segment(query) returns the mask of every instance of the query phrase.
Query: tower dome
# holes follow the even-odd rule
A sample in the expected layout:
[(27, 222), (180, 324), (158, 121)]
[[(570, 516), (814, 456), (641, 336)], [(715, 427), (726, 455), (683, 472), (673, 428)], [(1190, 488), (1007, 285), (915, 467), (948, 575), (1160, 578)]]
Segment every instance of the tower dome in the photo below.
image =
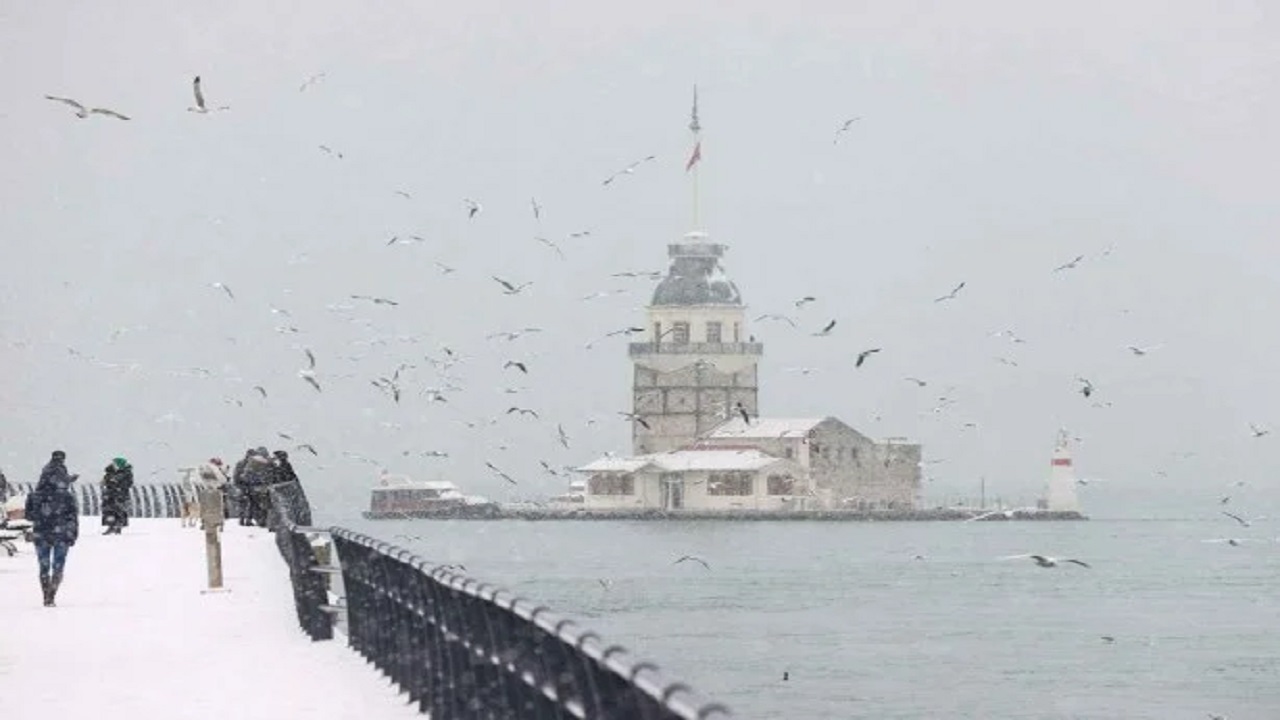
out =
[(683, 242), (670, 244), (667, 249), (672, 262), (667, 275), (654, 289), (651, 306), (742, 305), (741, 295), (735, 284), (728, 278), (719, 262), (727, 246), (707, 241), (706, 233), (692, 232), (685, 235)]

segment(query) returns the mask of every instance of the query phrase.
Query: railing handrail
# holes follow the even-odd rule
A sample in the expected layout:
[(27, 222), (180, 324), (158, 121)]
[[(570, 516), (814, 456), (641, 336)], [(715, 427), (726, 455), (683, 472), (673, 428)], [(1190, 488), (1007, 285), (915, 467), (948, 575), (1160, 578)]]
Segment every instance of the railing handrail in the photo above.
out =
[(651, 662), (632, 660), (628, 651), (620, 645), (604, 645), (597, 633), (577, 627), (577, 621), (553, 612), (547, 606), (534, 603), (505, 589), (454, 571), (447, 565), (433, 563), (410, 550), (346, 528), (336, 526), (329, 529), (330, 535), (365, 547), (382, 555), (395, 558), (451, 589), (508, 611), (576, 649), (598, 664), (623, 678), (681, 719), (698, 720), (714, 716), (732, 717), (730, 710), (722, 704), (707, 702), (685, 683), (665, 681), (656, 665)]
[[(299, 624), (314, 641), (332, 638), (335, 614), (344, 615), (348, 643), (409, 693), (421, 711), (448, 718), (458, 716), (458, 703), (499, 708), (501, 717), (576, 717), (585, 719), (702, 720), (713, 716), (732, 717), (725, 705), (706, 702), (685, 683), (667, 681), (654, 663), (636, 660), (619, 644), (606, 645), (599, 635), (542, 605), (423, 557), (410, 550), (341, 526), (322, 528), (310, 525), (310, 507), (299, 483), (272, 485), (270, 524), (290, 573)], [(324, 566), (319, 563), (309, 536), (327, 534), (334, 553)], [(347, 601), (330, 605), (327, 574), (337, 572)]]

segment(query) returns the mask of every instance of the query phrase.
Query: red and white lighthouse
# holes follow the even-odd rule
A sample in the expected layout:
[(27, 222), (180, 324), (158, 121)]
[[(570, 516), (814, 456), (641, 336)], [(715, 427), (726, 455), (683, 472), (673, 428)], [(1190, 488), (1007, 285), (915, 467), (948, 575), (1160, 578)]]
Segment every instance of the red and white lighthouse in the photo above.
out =
[(1045, 493), (1045, 509), (1057, 512), (1079, 512), (1080, 508), (1076, 488), (1077, 483), (1069, 446), (1069, 435), (1066, 430), (1061, 430), (1051, 460), (1050, 470)]

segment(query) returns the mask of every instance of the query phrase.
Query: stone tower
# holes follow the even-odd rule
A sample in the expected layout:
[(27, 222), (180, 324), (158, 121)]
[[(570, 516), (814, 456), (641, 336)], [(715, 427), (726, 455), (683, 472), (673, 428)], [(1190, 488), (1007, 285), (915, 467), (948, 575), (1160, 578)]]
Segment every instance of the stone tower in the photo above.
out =
[(1076, 490), (1076, 479), (1069, 447), (1069, 434), (1063, 429), (1059, 434), (1057, 445), (1051, 459), (1051, 468), (1046, 487), (1044, 506), (1046, 510), (1063, 512), (1067, 511), (1079, 512), (1080, 508)]
[(671, 262), (667, 275), (658, 283), (647, 311), (646, 341), (629, 344), (629, 353), (634, 365), (633, 394), (633, 454), (671, 451), (689, 445), (733, 414), (738, 403), (754, 418), (758, 413), (757, 365), (764, 349), (748, 335), (744, 308), (738, 288), (726, 276), (720, 262), (727, 246), (710, 242), (705, 232), (690, 232), (679, 242), (667, 246)]

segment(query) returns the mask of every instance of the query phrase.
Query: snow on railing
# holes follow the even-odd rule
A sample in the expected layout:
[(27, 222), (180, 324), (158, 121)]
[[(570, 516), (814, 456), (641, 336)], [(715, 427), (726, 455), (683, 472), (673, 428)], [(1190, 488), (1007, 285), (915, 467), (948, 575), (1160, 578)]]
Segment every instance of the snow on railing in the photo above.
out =
[[(135, 484), (130, 491), (129, 518), (176, 518), (182, 515), (182, 486), (177, 483), (157, 483), (155, 484)], [(76, 499), (79, 514), (83, 516), (97, 516), (101, 514), (102, 504), (101, 484), (82, 478), (71, 484), (71, 488)], [(11, 486), (11, 495), (18, 495), (32, 492), (36, 483), (24, 482), (13, 482)]]
[[(453, 566), (437, 566), (405, 549), (338, 526), (323, 530), (293, 523), (306, 503), (299, 490), (288, 485), (272, 487), (272, 528), (291, 572), (300, 625), (314, 640), (332, 637), (333, 614), (344, 614), (349, 645), (380, 669), (432, 718), (574, 718), (604, 720), (699, 720), (732, 715), (723, 704), (704, 702), (687, 684), (665, 680), (654, 663), (633, 660), (621, 645), (606, 645), (597, 633), (580, 629), (574, 621), (554, 615), (547, 608), (457, 572)], [(339, 577), (346, 596), (340, 605), (326, 605), (325, 573)], [(312, 545), (314, 536), (327, 533), (337, 556), (321, 564)]]

